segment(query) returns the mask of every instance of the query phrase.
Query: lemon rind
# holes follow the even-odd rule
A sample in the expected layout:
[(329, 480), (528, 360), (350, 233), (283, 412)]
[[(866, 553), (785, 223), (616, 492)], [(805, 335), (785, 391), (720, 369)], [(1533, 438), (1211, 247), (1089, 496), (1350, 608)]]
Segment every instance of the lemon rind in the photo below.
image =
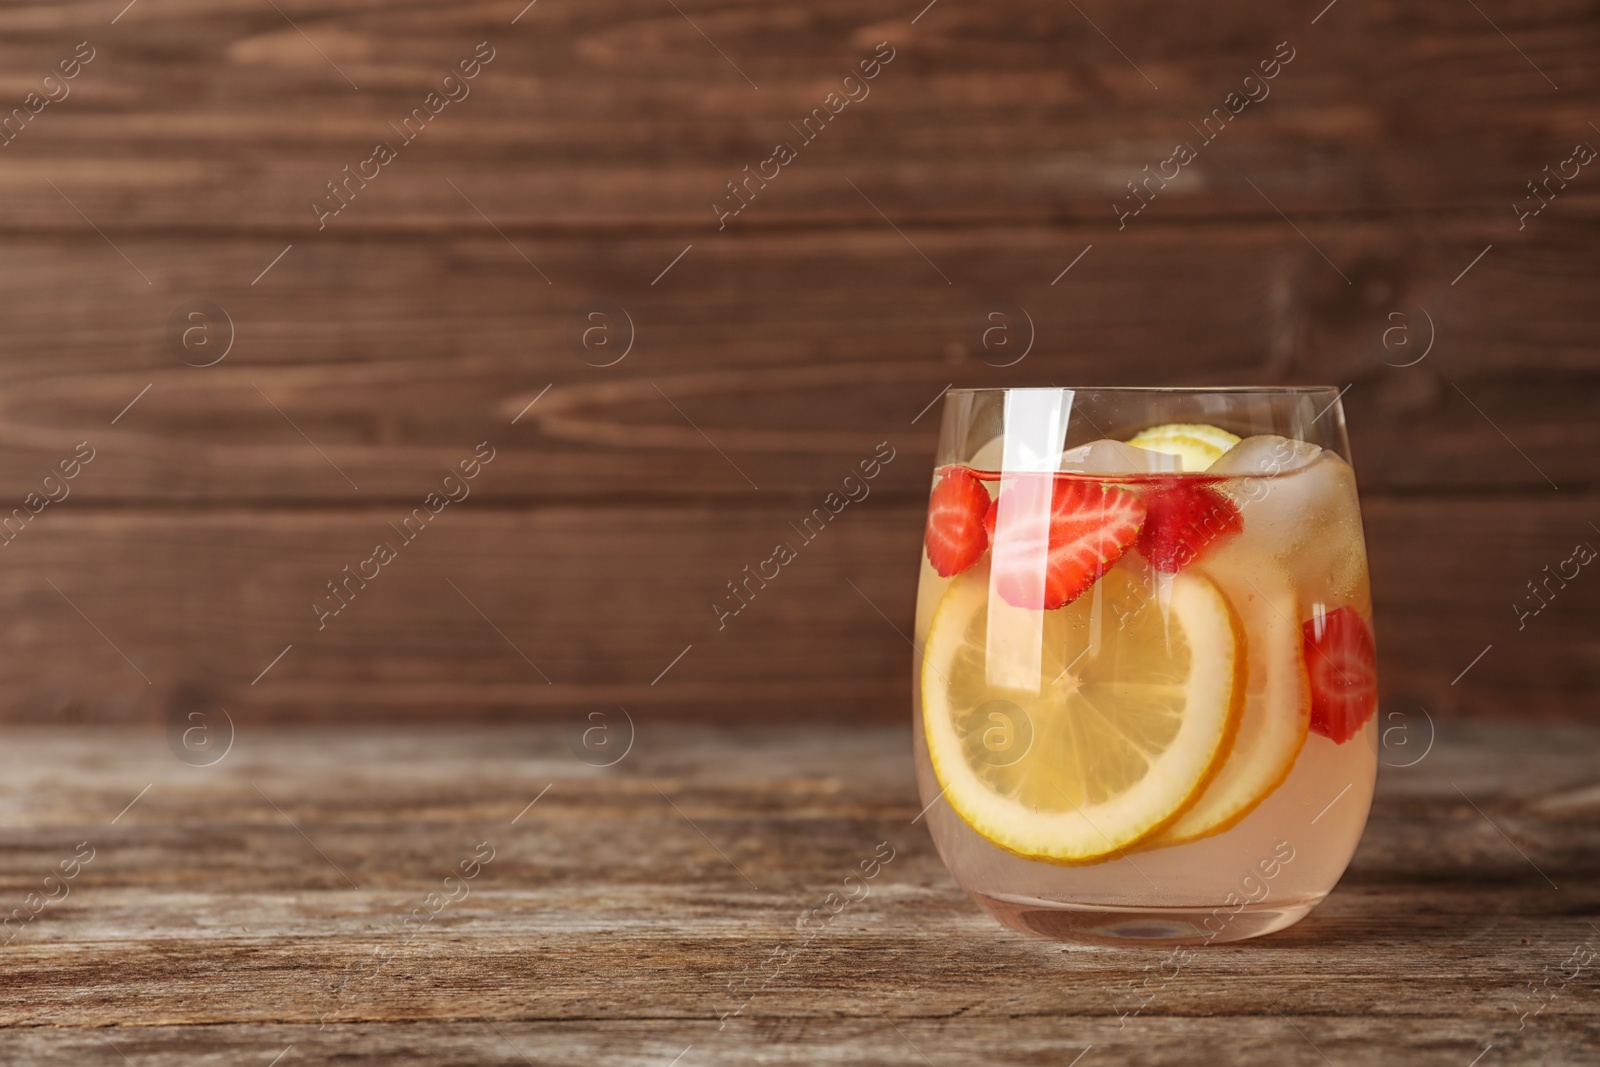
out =
[[(1297, 735), (1291, 750), (1281, 757), (1275, 774), (1262, 780), (1248, 800), (1233, 804), (1224, 814), (1199, 827), (1173, 832), (1187, 815), (1191, 814), (1204, 799), (1204, 792), (1160, 834), (1145, 839), (1141, 844), (1148, 849), (1188, 843), (1219, 835), (1238, 825), (1284, 784), (1292, 773), (1309, 736), (1311, 701), (1310, 683), (1296, 635), (1290, 635), (1286, 642), (1291, 652), (1292, 664), (1284, 664), (1277, 677), (1294, 679), (1295, 686)], [(1227, 767), (1227, 760), (1219, 761), (1213, 785)], [(1279, 705), (1269, 708), (1268, 714), (1284, 715)], [(1244, 704), (1248, 702), (1247, 678)], [(1270, 610), (1272, 602), (1270, 597), (1267, 602)], [(1248, 654), (1244, 660), (1248, 667)]]

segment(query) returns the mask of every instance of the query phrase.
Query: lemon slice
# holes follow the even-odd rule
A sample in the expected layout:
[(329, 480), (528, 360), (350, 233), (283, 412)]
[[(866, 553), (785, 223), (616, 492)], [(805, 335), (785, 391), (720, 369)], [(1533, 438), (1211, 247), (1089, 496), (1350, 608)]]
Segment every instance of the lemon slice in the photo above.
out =
[(1303, 659), (1303, 640), (1300, 627), (1292, 621), (1301, 617), (1293, 589), (1284, 581), (1274, 583), (1266, 579), (1229, 585), (1236, 591), (1232, 604), (1243, 621), (1248, 647), (1245, 697), (1238, 733), (1230, 753), (1197, 801), (1161, 834), (1143, 843), (1150, 847), (1163, 847), (1217, 834), (1237, 824), (1287, 779), (1307, 738), (1310, 718), (1310, 683)]
[(1144, 430), (1126, 443), (1132, 446), (1181, 456), (1184, 471), (1203, 471), (1242, 440), (1226, 430), (1206, 424), (1165, 424)]
[[(1148, 585), (1120, 567), (1104, 575), (1092, 590), (1061, 610), (1033, 613), (1043, 637), (1036, 685), (1018, 689), (988, 682), (988, 568), (974, 568), (956, 579), (938, 604), (925, 644), (922, 683), (924, 728), (932, 767), (953, 809), (984, 838), (1019, 856), (1063, 864), (1096, 863), (1164, 828), (1201, 792), (1232, 743), (1243, 701), (1245, 650), (1240, 629), (1226, 601), (1208, 579), (1189, 571)], [(1017, 649), (994, 650), (1014, 666)]]

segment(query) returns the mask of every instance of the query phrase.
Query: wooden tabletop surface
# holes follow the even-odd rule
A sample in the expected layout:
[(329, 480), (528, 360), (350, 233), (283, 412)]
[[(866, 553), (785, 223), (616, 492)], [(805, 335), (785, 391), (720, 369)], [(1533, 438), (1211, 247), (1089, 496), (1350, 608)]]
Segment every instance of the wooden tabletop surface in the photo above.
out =
[[(948, 877), (917, 816), (907, 729), (644, 727), (616, 766), (595, 769), (575, 758), (560, 727), (243, 733), (208, 767), (178, 760), (163, 736), (89, 728), (10, 731), (0, 759), (0, 891), (10, 912), (0, 1001), (0, 1059), (7, 1063), (146, 1064), (460, 1063), (637, 1065), (1078, 1063), (1425, 1064), (1593, 1063), (1600, 1044), (1600, 732), (1588, 727), (1451, 724), (1384, 771), (1367, 836), (1341, 885), (1306, 922), (1258, 942), (1209, 948), (1178, 966), (1157, 951), (1070, 946), (1017, 935), (977, 911)], [(810, 936), (795, 925), (871, 856), (885, 857), (868, 893)]]

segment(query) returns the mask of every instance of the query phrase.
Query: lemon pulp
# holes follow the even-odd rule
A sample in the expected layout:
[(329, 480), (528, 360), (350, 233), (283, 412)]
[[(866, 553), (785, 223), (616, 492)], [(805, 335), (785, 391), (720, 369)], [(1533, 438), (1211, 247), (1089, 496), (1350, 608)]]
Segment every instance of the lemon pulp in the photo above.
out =
[(1231, 746), (1243, 703), (1244, 635), (1225, 599), (1208, 579), (1190, 572), (1159, 579), (1146, 571), (1137, 578), (1121, 567), (1106, 573), (1091, 591), (1064, 608), (1043, 613), (1034, 631), (1042, 634), (1037, 680), (1028, 686), (990, 684), (988, 568), (976, 568), (954, 579), (936, 610), (925, 643), (922, 676), (923, 722), (932, 767), (950, 805), (974, 830), (999, 847), (1025, 857), (1066, 864), (1100, 862), (1167, 827), (1200, 794)]

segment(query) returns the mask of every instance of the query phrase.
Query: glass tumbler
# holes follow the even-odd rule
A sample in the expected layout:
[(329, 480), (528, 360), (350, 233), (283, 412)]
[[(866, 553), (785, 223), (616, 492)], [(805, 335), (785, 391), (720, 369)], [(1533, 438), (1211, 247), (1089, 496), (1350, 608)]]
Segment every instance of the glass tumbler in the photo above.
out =
[(1329, 893), (1352, 857), (1367, 819), (1376, 773), (1376, 676), (1368, 572), (1357, 493), (1337, 389), (1308, 387), (1213, 389), (953, 389), (947, 392), (930, 497), (917, 604), (914, 708), (916, 773), (929, 830), (952, 876), (981, 906), (1009, 926), (1066, 941), (1201, 944), (1259, 936), (1293, 925)]

